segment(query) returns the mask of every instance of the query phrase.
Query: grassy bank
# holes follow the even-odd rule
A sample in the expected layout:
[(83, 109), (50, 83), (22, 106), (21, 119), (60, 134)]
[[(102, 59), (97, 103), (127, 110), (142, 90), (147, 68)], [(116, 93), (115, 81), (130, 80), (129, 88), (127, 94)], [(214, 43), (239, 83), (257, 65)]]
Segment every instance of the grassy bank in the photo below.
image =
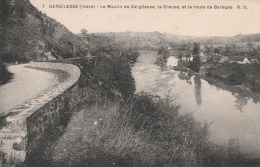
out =
[[(111, 96), (115, 91), (123, 95), (116, 82), (112, 83), (106, 78), (114, 78), (115, 72), (106, 66), (101, 65), (103, 61), (99, 61), (93, 66), (89, 63), (85, 62), (81, 79), (80, 84), (83, 88), (87, 88), (85, 94), (86, 100), (81, 105), (74, 109), (73, 114), (63, 134), (47, 149), (46, 153), (50, 155), (50, 164), (55, 167), (64, 166), (75, 167), (73, 166), (106, 167), (114, 166), (123, 167), (135, 167), (181, 166), (185, 167), (194, 166), (211, 166), (215, 167), (222, 166), (254, 166), (260, 164), (259, 159), (248, 158), (239, 151), (239, 144), (235, 139), (231, 139), (226, 146), (217, 145), (208, 140), (208, 124), (203, 125), (196, 121), (192, 115), (188, 114), (179, 114), (179, 106), (174, 106), (170, 97), (162, 98), (156, 97), (143, 93), (135, 95), (132, 94), (126, 98), (117, 95)], [(121, 85), (122, 88), (129, 89), (128, 85)], [(100, 68), (107, 73), (99, 73)], [(125, 78), (123, 74), (117, 77)], [(109, 62), (106, 57), (104, 62)], [(124, 72), (128, 74), (132, 71)], [(111, 84), (108, 88), (107, 83)]]
[(191, 115), (181, 115), (178, 111), (179, 107), (171, 105), (171, 99), (168, 97), (164, 99), (156, 98), (146, 94), (142, 94), (136, 95), (132, 98), (124, 102), (120, 102), (116, 99), (112, 100), (102, 97), (95, 90), (91, 90), (86, 93), (90, 100), (85, 102), (81, 109), (75, 112), (68, 125), (66, 131), (58, 141), (54, 145), (53, 150), (53, 162), (54, 166), (106, 166), (131, 167), (136, 166), (140, 167), (161, 166), (198, 166), (202, 165), (202, 150), (204, 150), (204, 146), (207, 142), (207, 132), (206, 127), (202, 127), (199, 123), (195, 121)]
[(79, 61), (82, 73), (79, 81), (79, 85), (82, 89), (86, 100), (72, 110), (73, 115), (61, 119), (69, 120), (61, 134), (57, 134), (54, 129), (48, 135), (51, 140), (42, 148), (45, 159), (39, 161), (47, 164), (37, 164), (44, 166), (67, 166), (76, 167), (80, 166), (107, 167), (111, 166), (126, 167), (188, 166), (199, 166), (203, 165), (204, 150), (208, 143), (207, 130), (207, 126), (202, 125), (195, 120), (192, 115), (185, 114), (185, 115), (179, 113), (179, 107), (172, 105), (172, 101), (170, 97), (163, 99), (146, 94), (134, 94), (135, 90), (135, 84), (131, 72), (130, 63), (126, 58), (117, 55), (113, 56), (102, 56), (98, 57), (93, 61), (85, 60)]
[(114, 166), (121, 167), (148, 167), (169, 166), (188, 167), (192, 166), (215, 167), (223, 166), (227, 167), (234, 166), (243, 166), (252, 167), (260, 164), (259, 159), (249, 158), (241, 153), (239, 149), (239, 144), (236, 139), (231, 139), (226, 146), (222, 146), (211, 143), (208, 139), (208, 124), (202, 125), (195, 120), (191, 114), (179, 114), (179, 107), (172, 105), (172, 100), (169, 96), (163, 99), (145, 94), (141, 93), (124, 102), (117, 99), (111, 100), (95, 90), (88, 90), (85, 95), (88, 97), (84, 104), (75, 110), (63, 134), (52, 146), (47, 153), (52, 156), (51, 165), (57, 167), (63, 166), (74, 167), (110, 167)]

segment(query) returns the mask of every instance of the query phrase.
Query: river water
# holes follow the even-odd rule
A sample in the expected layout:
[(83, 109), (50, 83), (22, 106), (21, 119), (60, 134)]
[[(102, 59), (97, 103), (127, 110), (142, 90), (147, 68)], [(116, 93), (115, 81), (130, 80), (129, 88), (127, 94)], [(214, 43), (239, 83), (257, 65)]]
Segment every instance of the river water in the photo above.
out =
[(209, 132), (210, 139), (214, 142), (225, 146), (230, 139), (238, 139), (240, 147), (240, 151), (254, 156), (260, 156), (260, 103), (244, 95), (227, 91), (209, 83), (198, 76), (190, 75), (170, 69), (163, 71), (156, 65), (154, 63), (156, 59), (156, 52), (146, 51), (142, 51), (140, 56), (132, 69), (133, 75), (136, 82), (136, 92), (138, 93), (142, 91), (161, 96), (168, 94), (176, 98), (175, 103), (181, 107), (180, 110), (181, 113), (192, 113), (196, 119), (202, 123), (210, 123)]

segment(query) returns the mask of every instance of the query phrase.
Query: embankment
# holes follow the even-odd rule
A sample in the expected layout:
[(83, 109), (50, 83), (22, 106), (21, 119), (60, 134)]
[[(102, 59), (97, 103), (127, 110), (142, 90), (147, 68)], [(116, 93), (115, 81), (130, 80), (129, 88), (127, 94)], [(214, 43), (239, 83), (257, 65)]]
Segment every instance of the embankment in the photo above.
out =
[(80, 76), (80, 70), (76, 66), (70, 65), (65, 65), (61, 63), (37, 63), (31, 66), (34, 67), (52, 69), (57, 69), (70, 72), (69, 78), (58, 87), (56, 91), (51, 91), (56, 95), (47, 103), (38, 109), (31, 115), (26, 119), (27, 129), (27, 141), (26, 150), (27, 150), (25, 162), (30, 165), (35, 163), (36, 161), (39, 165), (39, 160), (44, 158), (44, 149), (46, 149), (48, 145), (52, 143), (55, 139), (62, 132), (70, 118), (72, 109), (79, 104), (82, 99), (80, 93), (80, 89), (78, 86), (78, 80)]
[(48, 127), (52, 127), (59, 120), (60, 120), (64, 113), (61, 114), (61, 110), (62, 112), (66, 106), (74, 107), (80, 100), (80, 96), (77, 95), (78, 89), (78, 80), (81, 74), (80, 69), (76, 66), (69, 64), (56, 63), (36, 62), (31, 62), (28, 67), (51, 70), (59, 70), (68, 73), (68, 77), (64, 80), (53, 87), (31, 99), (11, 110), (9, 116), (5, 118), (6, 126), (1, 129), (1, 140), (3, 144), (0, 151), (4, 153), (4, 157), (8, 164), (14, 163), (18, 163), (24, 161), (26, 152), (27, 152), (26, 158), (31, 156), (38, 148), (34, 147), (39, 143), (37, 142), (45, 139), (41, 136), (45, 133), (45, 129)]

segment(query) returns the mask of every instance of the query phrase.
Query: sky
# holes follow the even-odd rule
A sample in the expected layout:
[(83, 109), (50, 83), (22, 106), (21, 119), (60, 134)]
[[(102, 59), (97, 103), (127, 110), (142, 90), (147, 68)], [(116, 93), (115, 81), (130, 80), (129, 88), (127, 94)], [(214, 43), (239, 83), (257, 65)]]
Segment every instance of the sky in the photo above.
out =
[[(83, 28), (87, 29), (90, 32), (122, 32), (126, 31), (143, 32), (149, 32), (158, 31), (164, 33), (168, 33), (180, 35), (203, 36), (231, 36), (241, 34), (260, 33), (260, 0), (231, 0), (227, 1), (223, 0), (166, 0), (162, 1), (156, 0), (30, 0), (33, 5), (39, 9), (39, 10), (63, 24), (72, 32), (77, 33)], [(123, 7), (126, 5), (132, 6), (145, 5), (154, 5), (157, 9), (136, 9), (132, 8), (128, 9), (123, 8), (119, 9), (112, 9), (96, 8), (101, 5), (103, 6), (112, 5), (120, 5)], [(85, 9), (53, 8), (52, 5), (95, 5), (96, 9)], [(180, 6), (181, 9), (159, 9), (158, 10), (158, 5), (165, 6)], [(218, 6), (232, 6), (232, 9), (214, 9), (215, 5)], [(194, 9), (195, 6), (205, 6), (206, 9)], [(246, 5), (246, 9), (237, 9), (237, 5), (241, 6)], [(207, 7), (212, 5), (213, 9), (207, 9)], [(188, 5), (193, 7), (192, 9), (187, 9)], [(182, 9), (185, 5), (187, 8)]]

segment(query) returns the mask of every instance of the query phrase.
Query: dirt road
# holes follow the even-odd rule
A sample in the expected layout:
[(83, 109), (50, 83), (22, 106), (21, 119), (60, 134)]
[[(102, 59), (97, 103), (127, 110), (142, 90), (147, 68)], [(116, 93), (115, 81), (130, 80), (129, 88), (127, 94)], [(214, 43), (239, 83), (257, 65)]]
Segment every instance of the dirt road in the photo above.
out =
[(27, 100), (31, 99), (41, 93), (42, 93), (52, 86), (57, 82), (56, 80), (57, 78), (54, 73), (38, 70), (30, 68), (26, 68), (27, 64), (22, 64), (20, 65), (13, 65), (8, 67), (9, 71), (14, 74), (12, 80), (8, 83), (1, 86), (0, 87), (0, 115), (13, 108), (21, 104)]

